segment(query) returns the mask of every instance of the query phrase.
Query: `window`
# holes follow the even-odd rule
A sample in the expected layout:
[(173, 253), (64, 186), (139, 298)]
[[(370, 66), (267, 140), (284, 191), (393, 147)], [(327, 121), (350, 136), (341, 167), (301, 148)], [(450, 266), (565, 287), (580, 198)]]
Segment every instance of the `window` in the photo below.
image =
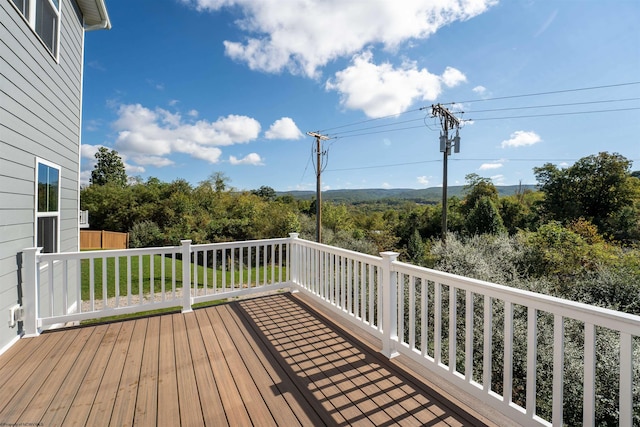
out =
[(24, 17), (35, 32), (54, 57), (57, 57), (58, 47), (58, 40), (60, 16), (60, 7), (59, 0), (12, 0), (17, 9), (21, 12)]
[(36, 180), (37, 184), (36, 193), (36, 246), (43, 248), (42, 252), (49, 253), (58, 251), (58, 234), (60, 211), (59, 205), (60, 193), (60, 167), (38, 159), (36, 162)]

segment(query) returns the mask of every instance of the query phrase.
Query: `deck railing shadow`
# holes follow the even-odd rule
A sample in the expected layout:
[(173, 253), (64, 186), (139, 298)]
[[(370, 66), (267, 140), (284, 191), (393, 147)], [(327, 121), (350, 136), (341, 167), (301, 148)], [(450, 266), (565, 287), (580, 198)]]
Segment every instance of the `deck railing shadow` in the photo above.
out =
[(261, 342), (278, 365), (283, 367), (285, 375), (299, 390), (293, 395), (302, 400), (300, 405), (320, 418), (328, 425), (352, 425), (366, 420), (380, 426), (401, 424), (411, 418), (412, 424), (430, 425), (454, 420), (464, 425), (484, 426), (483, 422), (464, 410), (440, 399), (437, 392), (397, 366), (391, 366), (388, 360), (375, 349), (368, 347), (343, 330), (329, 322), (304, 303), (289, 294), (283, 294), (276, 305), (268, 296), (238, 302), (230, 306), (254, 339)]

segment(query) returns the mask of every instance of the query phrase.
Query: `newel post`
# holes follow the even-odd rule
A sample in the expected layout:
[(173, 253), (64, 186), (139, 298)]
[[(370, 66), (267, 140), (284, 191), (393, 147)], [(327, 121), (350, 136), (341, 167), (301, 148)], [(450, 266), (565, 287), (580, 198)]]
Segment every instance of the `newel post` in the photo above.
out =
[(22, 285), (22, 306), (24, 311), (23, 326), (25, 337), (35, 337), (39, 335), (39, 327), (38, 314), (39, 312), (38, 287), (39, 257), (41, 248), (27, 248), (23, 252), (24, 279)]
[(192, 312), (191, 299), (191, 240), (181, 240), (182, 268), (182, 279), (183, 301), (182, 313)]
[(290, 238), (289, 249), (287, 256), (288, 257), (287, 268), (289, 272), (291, 282), (297, 284), (298, 282), (298, 270), (300, 267), (299, 265), (298, 248), (296, 240), (299, 238), (299, 233), (289, 233)]
[(399, 355), (395, 345), (398, 339), (398, 312), (397, 305), (398, 301), (397, 274), (393, 270), (392, 265), (399, 255), (399, 253), (393, 252), (381, 252), (382, 259), (382, 314), (383, 346), (381, 353), (390, 359)]

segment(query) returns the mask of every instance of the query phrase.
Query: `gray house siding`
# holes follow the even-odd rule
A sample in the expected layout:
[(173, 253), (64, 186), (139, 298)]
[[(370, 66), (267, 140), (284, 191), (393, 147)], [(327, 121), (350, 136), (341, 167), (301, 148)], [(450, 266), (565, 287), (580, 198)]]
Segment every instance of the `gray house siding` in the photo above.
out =
[[(18, 266), (21, 250), (35, 246), (35, 198), (36, 157), (60, 166), (59, 251), (78, 251), (79, 146), (80, 142), (82, 68), (84, 31), (82, 23), (70, 0), (60, 0), (60, 29), (58, 62), (49, 52), (9, 0), (0, 0), (0, 319), (7, 319), (10, 307), (18, 302), (20, 272)], [(18, 328), (9, 328), (5, 320), (0, 325), (0, 351), (12, 342), (18, 334)], [(70, 272), (70, 277), (75, 277), (75, 272)]]

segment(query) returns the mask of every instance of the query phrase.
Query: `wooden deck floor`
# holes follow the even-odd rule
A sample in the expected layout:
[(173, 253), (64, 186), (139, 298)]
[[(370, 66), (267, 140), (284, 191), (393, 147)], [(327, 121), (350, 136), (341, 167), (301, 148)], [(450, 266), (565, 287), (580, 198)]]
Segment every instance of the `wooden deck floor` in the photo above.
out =
[(278, 294), (211, 307), (184, 314), (179, 313), (45, 333), (39, 337), (21, 340), (0, 357), (0, 425), (70, 426), (75, 425), (209, 426), (279, 425), (283, 426), (350, 425), (486, 425), (484, 420), (445, 400), (433, 389), (383, 357), (367, 344), (356, 339), (290, 294)]

